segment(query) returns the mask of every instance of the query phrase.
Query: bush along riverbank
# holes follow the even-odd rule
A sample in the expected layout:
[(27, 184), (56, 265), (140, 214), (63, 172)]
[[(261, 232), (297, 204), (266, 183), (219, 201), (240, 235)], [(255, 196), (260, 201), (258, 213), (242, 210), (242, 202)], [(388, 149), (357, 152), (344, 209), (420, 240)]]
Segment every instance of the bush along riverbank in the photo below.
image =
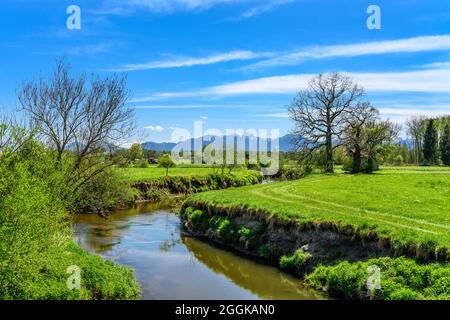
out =
[[(309, 286), (326, 292), (333, 297), (349, 299), (448, 299), (450, 295), (450, 267), (448, 254), (443, 253), (432, 258), (442, 261), (428, 264), (424, 263), (431, 258), (426, 250), (416, 250), (414, 255), (409, 253), (409, 258), (401, 256), (409, 251), (394, 246), (395, 242), (390, 239), (380, 237), (373, 231), (359, 230), (353, 226), (326, 222), (314, 223), (300, 223), (295, 220), (282, 220), (266, 211), (242, 206), (223, 206), (194, 198), (187, 199), (183, 204), (180, 213), (184, 228), (194, 236), (201, 237), (231, 248), (252, 257), (264, 259), (287, 271), (302, 277)], [(369, 270), (380, 270), (379, 289), (368, 289)]]
[[(131, 269), (119, 266), (100, 257), (89, 253), (74, 243), (70, 226), (71, 218), (53, 183), (59, 176), (59, 172), (50, 161), (45, 161), (47, 153), (33, 153), (29, 159), (13, 154), (0, 154), (0, 300), (17, 300), (104, 299), (134, 299), (140, 297), (140, 290)], [(78, 277), (76, 269), (79, 270), (79, 286), (74, 278), (74, 287), (68, 286), (71, 275)]]
[(263, 177), (259, 171), (249, 171), (248, 172), (236, 174), (212, 174), (200, 176), (168, 176), (151, 179), (141, 182), (135, 183), (131, 186), (138, 190), (138, 195), (137, 202), (160, 202), (175, 196), (186, 195), (208, 191), (259, 184), (263, 181)]

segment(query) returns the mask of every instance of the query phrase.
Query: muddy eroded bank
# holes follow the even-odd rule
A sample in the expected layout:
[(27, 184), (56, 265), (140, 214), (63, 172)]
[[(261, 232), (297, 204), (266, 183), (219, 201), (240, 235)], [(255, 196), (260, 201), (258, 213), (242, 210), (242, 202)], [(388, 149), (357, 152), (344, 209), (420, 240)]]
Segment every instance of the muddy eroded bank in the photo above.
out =
[(210, 204), (188, 200), (181, 208), (181, 219), (186, 230), (195, 236), (206, 238), (212, 241), (231, 248), (247, 255), (264, 259), (291, 271), (299, 275), (309, 272), (316, 266), (320, 264), (329, 265), (339, 260), (358, 261), (376, 257), (395, 256), (390, 244), (377, 238), (375, 234), (362, 236), (352, 229), (338, 228), (330, 223), (312, 224), (314, 223), (301, 224), (291, 221), (280, 220), (267, 214), (244, 208), (223, 208)]

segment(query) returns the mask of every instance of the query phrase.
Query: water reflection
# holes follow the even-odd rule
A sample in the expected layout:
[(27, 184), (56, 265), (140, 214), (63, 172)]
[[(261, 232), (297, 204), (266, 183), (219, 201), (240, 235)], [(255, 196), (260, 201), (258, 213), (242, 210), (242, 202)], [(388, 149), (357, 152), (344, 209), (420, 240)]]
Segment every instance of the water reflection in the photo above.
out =
[(189, 237), (181, 237), (179, 218), (165, 208), (147, 206), (115, 213), (107, 220), (95, 215), (86, 215), (78, 216), (74, 224), (75, 235), (78, 243), (88, 250), (120, 264), (127, 265), (135, 269), (136, 276), (141, 286), (144, 299), (312, 299), (324, 298), (312, 291), (306, 289), (298, 279), (283, 273), (273, 267), (257, 263), (206, 243)]

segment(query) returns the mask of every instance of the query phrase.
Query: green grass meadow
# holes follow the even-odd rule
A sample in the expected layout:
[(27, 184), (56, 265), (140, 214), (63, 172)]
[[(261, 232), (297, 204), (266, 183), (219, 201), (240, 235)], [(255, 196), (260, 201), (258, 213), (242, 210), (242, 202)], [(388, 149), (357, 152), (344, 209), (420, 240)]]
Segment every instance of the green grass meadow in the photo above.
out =
[[(166, 175), (166, 169), (155, 166), (151, 166), (147, 168), (116, 168), (124, 178), (127, 181), (132, 183), (137, 182), (144, 182), (153, 179), (163, 177)], [(180, 167), (169, 168), (169, 176), (172, 177), (205, 176), (214, 173), (214, 168), (207, 166), (178, 166)], [(233, 174), (238, 175), (249, 171), (245, 169), (237, 168), (232, 171)], [(229, 172), (226, 169), (225, 172)]]
[(281, 219), (301, 222), (330, 222), (354, 226), (361, 231), (374, 231), (380, 236), (395, 240), (396, 244), (404, 246), (414, 245), (448, 249), (450, 245), (450, 168), (434, 167), (387, 167), (372, 175), (352, 175), (340, 173), (332, 175), (314, 174), (300, 180), (216, 191), (193, 195), (189, 201), (209, 202), (221, 206), (239, 206), (264, 210)]

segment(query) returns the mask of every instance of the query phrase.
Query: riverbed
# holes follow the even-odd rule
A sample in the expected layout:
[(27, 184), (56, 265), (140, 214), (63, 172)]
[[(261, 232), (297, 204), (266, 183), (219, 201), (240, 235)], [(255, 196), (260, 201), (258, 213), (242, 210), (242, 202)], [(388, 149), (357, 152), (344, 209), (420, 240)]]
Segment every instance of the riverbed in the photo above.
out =
[(86, 249), (116, 263), (134, 268), (137, 280), (142, 288), (142, 299), (216, 299), (220, 300), (237, 299), (292, 299), (299, 300), (324, 299), (324, 296), (305, 287), (299, 279), (287, 274), (272, 266), (256, 262), (208, 243), (183, 234), (179, 218), (168, 207), (149, 205), (145, 205), (133, 209), (114, 212), (107, 220), (94, 214), (78, 215), (73, 225), (77, 242)]

